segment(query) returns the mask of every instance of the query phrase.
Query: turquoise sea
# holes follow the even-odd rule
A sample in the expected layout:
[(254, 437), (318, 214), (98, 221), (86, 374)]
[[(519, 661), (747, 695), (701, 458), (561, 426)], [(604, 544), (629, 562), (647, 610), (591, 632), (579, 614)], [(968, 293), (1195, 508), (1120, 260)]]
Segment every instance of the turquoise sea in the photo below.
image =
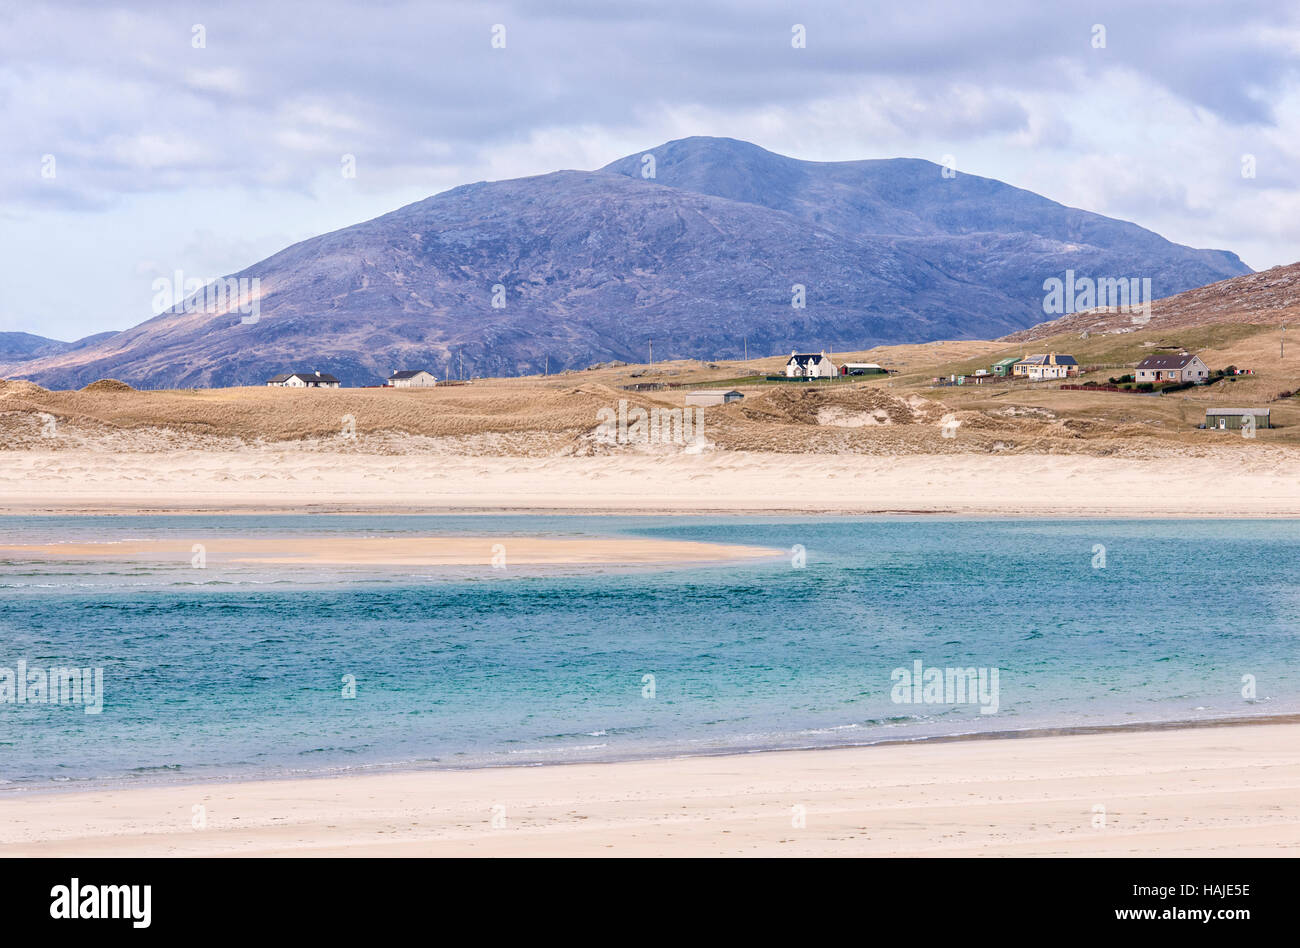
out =
[[(432, 535), (519, 536), (644, 536), (770, 546), (771, 559), (666, 568), (491, 568), (485, 548), (483, 567), (404, 569), (191, 565), (188, 555), (166, 565), (0, 559), (0, 667), (103, 667), (104, 711), (93, 716), (72, 705), (0, 703), (0, 790), (336, 773), (358, 770), (478, 767), (870, 743), (976, 732), (1292, 713), (1300, 708), (1300, 521), (1124, 521), (781, 517), (303, 516), (2, 517), (0, 544), (301, 535)], [(900, 703), (892, 676), (919, 661), (926, 668), (998, 669), (997, 713), (981, 713), (978, 703)]]

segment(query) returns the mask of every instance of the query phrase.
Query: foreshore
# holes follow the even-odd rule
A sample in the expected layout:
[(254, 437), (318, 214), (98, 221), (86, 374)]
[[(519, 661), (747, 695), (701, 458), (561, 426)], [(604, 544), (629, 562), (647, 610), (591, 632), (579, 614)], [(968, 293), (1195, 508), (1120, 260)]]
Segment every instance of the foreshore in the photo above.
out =
[(487, 456), (385, 455), (289, 451), (267, 448), (240, 452), (178, 451), (105, 454), (79, 450), (12, 452), (0, 469), (0, 514), (106, 513), (560, 513), (911, 514), (1092, 517), (1300, 517), (1300, 493), (1291, 456), (1279, 451), (1250, 460), (1230, 455), (1169, 463), (1160, 460), (1069, 455), (914, 455), (894, 457), (855, 455), (790, 455), (738, 452), (543, 458)]
[(0, 854), (7, 856), (817, 856), (1279, 856), (1300, 854), (1300, 724), (1282, 718), (1274, 723), (1106, 731), (1098, 733), (646, 760), (617, 763), (503, 768), (0, 795)]
[[(325, 537), (225, 538), (195, 534), (202, 539), (203, 555), (215, 562), (270, 565), (344, 565), (404, 567), (486, 565), (669, 565), (780, 557), (785, 551), (749, 546), (660, 539), (611, 537), (447, 536), (362, 537), (330, 535)], [(46, 561), (65, 559), (152, 563), (190, 561), (194, 548), (191, 538), (183, 541), (152, 540), (27, 544), (0, 542), (0, 557)]]

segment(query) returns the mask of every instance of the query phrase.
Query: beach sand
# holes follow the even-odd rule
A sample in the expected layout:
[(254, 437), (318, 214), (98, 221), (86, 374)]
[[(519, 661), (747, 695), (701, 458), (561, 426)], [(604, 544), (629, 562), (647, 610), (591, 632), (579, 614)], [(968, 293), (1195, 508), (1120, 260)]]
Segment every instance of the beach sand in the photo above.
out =
[(261, 448), (244, 451), (168, 451), (108, 455), (90, 450), (30, 451), (7, 453), (0, 468), (0, 513), (83, 512), (442, 512), (701, 513), (863, 513), (900, 512), (984, 515), (1144, 516), (1300, 516), (1300, 488), (1291, 454), (1280, 451), (1171, 460), (1055, 455), (980, 456), (967, 454), (888, 457), (852, 455), (789, 455), (741, 452), (646, 454), (551, 458), (414, 455), (402, 456)]
[(331, 535), (320, 537), (222, 539), (196, 531), (193, 538), (182, 541), (141, 540), (114, 542), (34, 544), (0, 544), (0, 558), (73, 559), (97, 559), (139, 562), (190, 561), (197, 542), (212, 563), (429, 566), (490, 565), (499, 554), (501, 565), (640, 565), (708, 562), (785, 555), (783, 550), (746, 546), (657, 539), (592, 537), (568, 538), (514, 536), (480, 537), (355, 537)]
[(1277, 723), (849, 748), (615, 763), (414, 773), (75, 792), (0, 795), (0, 854), (7, 856), (339, 855), (426, 856), (859, 856), (1059, 855), (1300, 856), (1300, 723)]

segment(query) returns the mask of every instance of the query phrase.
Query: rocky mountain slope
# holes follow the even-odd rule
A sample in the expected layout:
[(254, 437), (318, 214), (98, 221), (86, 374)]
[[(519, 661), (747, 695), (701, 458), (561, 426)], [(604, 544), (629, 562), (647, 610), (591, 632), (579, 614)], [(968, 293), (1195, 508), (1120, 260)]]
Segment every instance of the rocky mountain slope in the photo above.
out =
[(1222, 281), (1157, 300), (1152, 304), (1149, 322), (1139, 322), (1146, 315), (1096, 309), (1074, 313), (1006, 336), (1008, 342), (1030, 341), (1066, 333), (1125, 333), (1137, 330), (1177, 329), (1211, 324), (1238, 323), (1261, 325), (1300, 325), (1300, 262)]
[[(1138, 226), (1073, 209), (999, 182), (967, 175), (944, 178), (938, 165), (910, 159), (832, 163), (803, 162), (729, 139), (695, 138), (653, 148), (654, 177), (645, 177), (640, 152), (592, 172), (572, 171), (459, 187), (361, 224), (301, 242), (232, 276), (260, 281), (260, 311), (254, 323), (225, 307), (171, 310), (106, 339), (60, 352), (0, 358), (0, 376), (33, 380), (47, 387), (77, 387), (110, 376), (143, 388), (259, 384), (275, 373), (299, 369), (334, 373), (347, 385), (376, 384), (394, 368), (427, 368), (439, 375), (507, 375), (578, 368), (606, 360), (646, 361), (652, 339), (655, 358), (724, 358), (804, 349), (844, 351), (883, 343), (1000, 336), (1041, 320), (1044, 280), (1070, 269), (1102, 276), (1149, 276), (1161, 296), (1250, 271), (1233, 254), (1178, 246)], [(791, 305), (802, 286), (805, 306)]]

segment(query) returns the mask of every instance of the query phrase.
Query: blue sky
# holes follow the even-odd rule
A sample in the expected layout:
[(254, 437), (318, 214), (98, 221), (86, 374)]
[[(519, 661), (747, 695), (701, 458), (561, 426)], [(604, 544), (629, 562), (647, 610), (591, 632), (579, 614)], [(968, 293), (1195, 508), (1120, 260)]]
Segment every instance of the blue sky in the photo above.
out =
[[(800, 159), (829, 160), (905, 156), (955, 160), (958, 171), (995, 177), (1072, 205), (1136, 222), (1183, 244), (1233, 250), (1256, 270), (1300, 260), (1300, 5), (1293, 2), (1002, 2), (993, 10), (962, 2), (855, 3), (677, 2), (630, 4), (560, 0), (544, 3), (236, 3), (212, 4), (3, 3), (0, 13), (0, 328), (68, 339), (136, 324), (152, 315), (153, 279), (175, 273), (208, 279), (241, 269), (297, 240), (373, 217), (457, 184), (599, 165), (684, 135), (730, 135)], [(795, 24), (805, 27), (806, 47), (791, 44)], [(504, 49), (492, 45), (495, 26), (504, 26)], [(355, 177), (343, 175), (345, 156), (355, 156)], [(1254, 177), (1242, 175), (1244, 156), (1252, 156)]]

